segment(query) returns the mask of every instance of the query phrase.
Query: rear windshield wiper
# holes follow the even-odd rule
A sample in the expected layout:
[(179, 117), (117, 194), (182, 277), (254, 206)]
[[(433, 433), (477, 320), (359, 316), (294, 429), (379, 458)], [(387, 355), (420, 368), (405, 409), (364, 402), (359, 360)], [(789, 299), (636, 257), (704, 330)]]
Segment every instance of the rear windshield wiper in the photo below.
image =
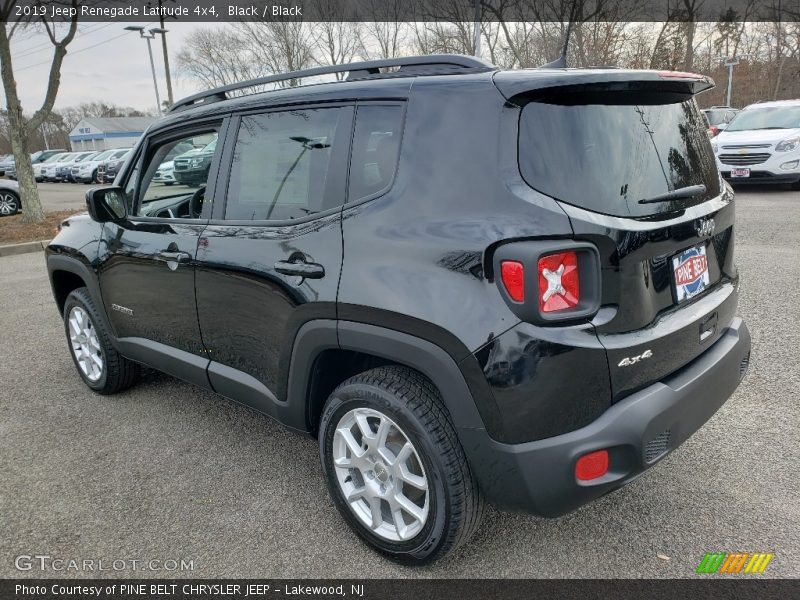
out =
[(651, 198), (639, 200), (638, 204), (647, 204), (665, 202), (682, 199), (687, 199), (695, 197), (705, 193), (707, 189), (703, 183), (698, 185), (688, 186), (671, 191)]

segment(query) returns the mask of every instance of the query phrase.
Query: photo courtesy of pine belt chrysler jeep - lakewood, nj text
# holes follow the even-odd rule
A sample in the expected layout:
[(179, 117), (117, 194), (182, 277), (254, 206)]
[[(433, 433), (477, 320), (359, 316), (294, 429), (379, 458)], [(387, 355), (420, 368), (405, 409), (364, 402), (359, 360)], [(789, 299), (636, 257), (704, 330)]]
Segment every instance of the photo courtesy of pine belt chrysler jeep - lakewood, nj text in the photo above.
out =
[[(437, 54), (310, 69), (233, 84), (183, 99), (145, 133), (110, 185), (87, 192), (88, 214), (67, 218), (45, 252), (50, 281), (77, 372), (92, 390), (109, 395), (134, 385), (144, 364), (252, 407), (319, 441), (321, 465), (334, 503), (349, 526), (374, 549), (398, 561), (417, 565), (439, 559), (466, 541), (477, 528), (485, 505), (555, 518), (622, 486), (653, 466), (701, 427), (733, 393), (749, 368), (749, 329), (736, 315), (739, 280), (734, 260), (734, 193), (721, 177), (695, 95), (714, 86), (706, 76), (668, 71), (545, 68), (504, 71), (473, 57)], [(344, 72), (345, 79), (240, 95), (245, 88)], [(171, 166), (175, 177), (166, 179), (161, 164)]]

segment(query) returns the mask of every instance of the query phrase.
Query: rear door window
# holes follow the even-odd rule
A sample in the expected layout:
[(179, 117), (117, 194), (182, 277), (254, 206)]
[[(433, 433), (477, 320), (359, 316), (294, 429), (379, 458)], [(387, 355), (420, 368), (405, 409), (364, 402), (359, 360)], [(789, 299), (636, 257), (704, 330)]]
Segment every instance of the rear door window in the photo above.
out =
[[(719, 176), (706, 129), (706, 122), (693, 99), (662, 104), (638, 103), (636, 98), (616, 97), (610, 92), (598, 100), (597, 95), (583, 98), (579, 95), (562, 96), (556, 101), (533, 101), (523, 107), (519, 132), (519, 160), (521, 173), (530, 186), (558, 200), (600, 213), (618, 216), (644, 217), (677, 210), (706, 201), (720, 193)], [(653, 203), (640, 203), (678, 189), (701, 184), (706, 186), (706, 192), (693, 198)]]

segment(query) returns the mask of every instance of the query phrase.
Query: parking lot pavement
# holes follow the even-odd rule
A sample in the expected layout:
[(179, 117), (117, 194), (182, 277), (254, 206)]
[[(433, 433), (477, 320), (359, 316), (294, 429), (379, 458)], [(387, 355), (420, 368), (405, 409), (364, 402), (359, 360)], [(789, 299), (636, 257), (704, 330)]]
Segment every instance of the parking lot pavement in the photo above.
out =
[[(4, 349), (0, 374), (0, 577), (41, 576), (39, 572), (20, 573), (13, 568), (16, 555), (37, 553), (69, 559), (193, 559), (194, 577), (692, 577), (705, 551), (775, 552), (765, 576), (800, 577), (800, 353), (800, 193), (772, 190), (738, 193), (736, 254), (743, 281), (740, 308), (754, 338), (751, 370), (741, 387), (710, 422), (648, 474), (619, 491), (556, 521), (489, 511), (476, 537), (446, 561), (418, 570), (398, 566), (372, 553), (348, 530), (330, 502), (321, 475), (315, 441), (287, 432), (269, 419), (211, 393), (151, 371), (138, 386), (118, 396), (104, 397), (89, 392), (75, 372), (47, 283), (42, 253), (0, 259), (0, 326)], [(167, 576), (175, 573), (125, 571), (115, 576)], [(44, 575), (87, 576), (92, 574), (72, 571)]]
[(38, 188), (43, 209), (48, 212), (52, 212), (73, 209), (86, 209), (85, 192), (93, 186), (88, 184), (58, 183), (38, 183)]

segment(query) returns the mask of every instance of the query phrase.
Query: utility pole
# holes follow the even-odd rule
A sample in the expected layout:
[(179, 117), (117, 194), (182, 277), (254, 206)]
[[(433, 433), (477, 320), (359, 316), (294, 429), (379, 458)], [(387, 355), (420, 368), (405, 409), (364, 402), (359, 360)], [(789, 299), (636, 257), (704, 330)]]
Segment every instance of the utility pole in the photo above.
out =
[(164, 17), (162, 13), (162, 8), (163, 0), (158, 0), (160, 29), (163, 30), (161, 34), (162, 42), (162, 48), (164, 63), (168, 98), (168, 102), (170, 106), (174, 103), (170, 69), (166, 36), (167, 31), (164, 27)]
[(481, 56), (481, 25), (482, 17), (481, 0), (474, 0), (474, 19), (473, 32), (474, 54), (477, 58)]

